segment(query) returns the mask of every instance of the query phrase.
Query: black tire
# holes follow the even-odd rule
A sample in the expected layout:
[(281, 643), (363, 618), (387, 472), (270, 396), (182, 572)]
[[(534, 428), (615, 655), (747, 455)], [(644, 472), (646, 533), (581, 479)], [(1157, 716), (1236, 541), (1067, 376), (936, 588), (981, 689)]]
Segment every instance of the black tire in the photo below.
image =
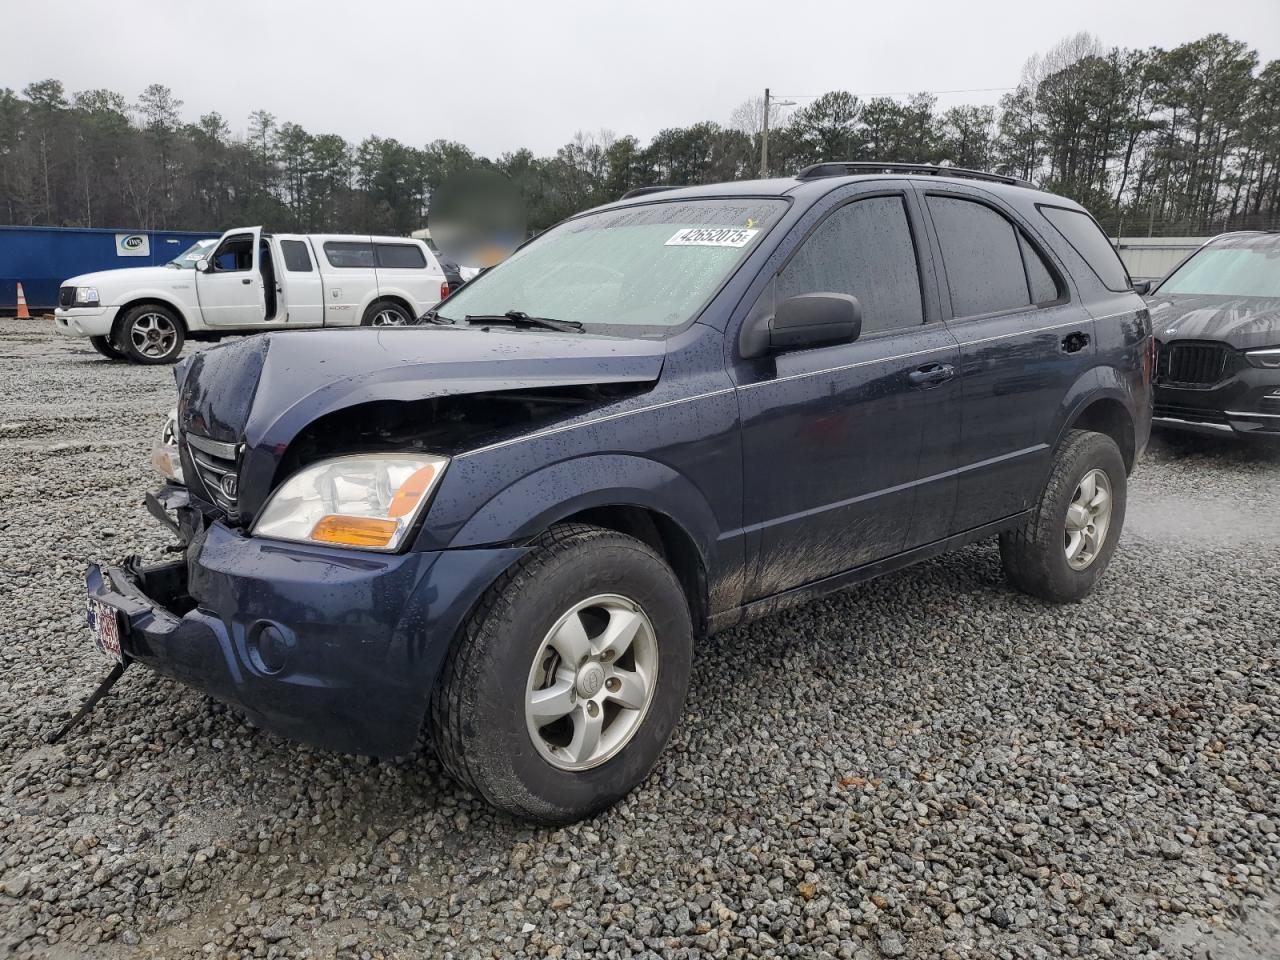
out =
[[(1103, 434), (1081, 430), (1072, 430), (1057, 450), (1045, 489), (1029, 520), (1021, 526), (1000, 534), (1000, 550), (1004, 570), (1010, 583), (1022, 592), (1052, 603), (1075, 603), (1088, 595), (1109, 564), (1122, 531), (1127, 499), (1127, 473), (1121, 452), (1113, 439)], [(1086, 567), (1077, 570), (1069, 563), (1066, 550), (1068, 510), (1084, 478), (1094, 470), (1101, 470), (1110, 484), (1111, 513), (1102, 544)]]
[(175, 363), (179, 357), (185, 342), (185, 329), (182, 321), (172, 309), (159, 304), (141, 304), (128, 310), (118, 319), (111, 338), (114, 344), (118, 344), (128, 358), (135, 363), (151, 365)]
[[(413, 318), (405, 307), (397, 302), (389, 300), (379, 300), (371, 304), (366, 310), (361, 321), (361, 325), (366, 326), (397, 325), (406, 325), (412, 322)], [(397, 319), (392, 322), (387, 322), (383, 319), (388, 315), (394, 315)]]
[[(682, 713), (691, 668), (692, 626), (688, 602), (674, 573), (650, 547), (635, 539), (610, 530), (579, 524), (563, 524), (554, 527), (535, 542), (534, 549), (491, 586), (462, 630), (447, 659), (432, 700), (431, 725), (436, 752), (449, 774), (484, 797), (489, 803), (520, 818), (547, 824), (569, 824), (611, 806), (644, 780), (659, 757)], [(658, 653), (658, 669), (651, 701), (627, 743), (597, 766), (575, 771), (560, 769), (541, 755), (525, 722), (525, 698), (531, 670), (545, 636), (568, 609), (599, 594), (621, 594), (639, 605), (652, 625)]]
[(119, 361), (127, 359), (126, 354), (115, 347), (108, 336), (95, 336), (90, 338), (91, 344), (96, 351), (103, 356), (111, 360)]

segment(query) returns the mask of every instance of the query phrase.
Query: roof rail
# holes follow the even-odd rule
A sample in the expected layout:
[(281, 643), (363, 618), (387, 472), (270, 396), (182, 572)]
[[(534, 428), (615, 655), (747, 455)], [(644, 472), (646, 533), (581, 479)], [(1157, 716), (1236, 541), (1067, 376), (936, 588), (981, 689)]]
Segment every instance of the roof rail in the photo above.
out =
[(805, 180), (836, 176), (876, 173), (894, 173), (945, 176), (996, 182), (1012, 185), (1035, 188), (1030, 182), (1014, 177), (960, 167), (918, 163), (863, 161), (838, 161), (813, 164), (803, 169), (796, 175), (797, 179)]
[(667, 191), (680, 188), (676, 185), (651, 185), (634, 188), (627, 191), (619, 197), (619, 201), (633, 198), (659, 192)]

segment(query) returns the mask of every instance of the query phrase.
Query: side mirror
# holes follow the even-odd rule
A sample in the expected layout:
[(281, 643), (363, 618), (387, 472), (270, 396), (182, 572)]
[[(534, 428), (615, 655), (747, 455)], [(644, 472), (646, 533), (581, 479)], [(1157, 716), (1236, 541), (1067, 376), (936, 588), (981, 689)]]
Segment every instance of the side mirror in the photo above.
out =
[(1141, 296), (1145, 296), (1149, 295), (1154, 286), (1154, 282), (1147, 280), (1133, 282), (1132, 287), (1133, 291)]
[(791, 297), (779, 304), (769, 323), (768, 345), (771, 351), (778, 352), (851, 342), (857, 339), (861, 331), (861, 311), (859, 301), (854, 296), (832, 293), (809, 293)]
[(201, 273), (208, 272), (210, 268), (210, 261), (205, 258), (200, 258), (195, 261), (194, 267), (196, 271)]

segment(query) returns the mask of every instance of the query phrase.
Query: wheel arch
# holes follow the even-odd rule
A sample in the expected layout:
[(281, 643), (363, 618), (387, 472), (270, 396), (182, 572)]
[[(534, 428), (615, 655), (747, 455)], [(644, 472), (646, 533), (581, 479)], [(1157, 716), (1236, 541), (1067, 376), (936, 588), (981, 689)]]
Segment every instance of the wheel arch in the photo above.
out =
[(1132, 473), (1136, 462), (1137, 439), (1133, 416), (1121, 397), (1107, 393), (1086, 398), (1067, 420), (1057, 439), (1059, 445), (1070, 430), (1080, 429), (1094, 431), (1111, 437), (1119, 447), (1127, 473)]
[(381, 303), (391, 303), (404, 309), (411, 320), (418, 316), (418, 312), (409, 300), (400, 294), (392, 292), (378, 293), (373, 296), (361, 311), (360, 322), (362, 326), (367, 315)]
[(451, 538), (449, 547), (472, 547), (503, 543), (526, 544), (556, 524), (573, 521), (595, 525), (636, 537), (659, 553), (677, 575), (689, 601), (693, 622), (701, 628), (713, 611), (719, 568), (730, 564), (716, 552), (718, 526), (708, 501), (692, 482), (666, 465), (642, 457), (615, 454), (586, 457), (562, 462), (538, 470), (509, 485), (476, 509)]
[(604, 528), (633, 537), (655, 550), (675, 573), (686, 596), (692, 621), (699, 632), (705, 630), (709, 604), (705, 563), (694, 539), (680, 523), (668, 515), (652, 508), (628, 503), (615, 503), (583, 509), (560, 519), (556, 523), (578, 522)]
[(174, 313), (178, 322), (182, 324), (184, 336), (188, 336), (192, 330), (191, 322), (184, 309), (175, 302), (160, 296), (147, 294), (138, 296), (128, 301), (117, 308), (112, 325), (112, 337), (115, 338), (126, 314), (133, 308), (146, 305), (162, 307)]

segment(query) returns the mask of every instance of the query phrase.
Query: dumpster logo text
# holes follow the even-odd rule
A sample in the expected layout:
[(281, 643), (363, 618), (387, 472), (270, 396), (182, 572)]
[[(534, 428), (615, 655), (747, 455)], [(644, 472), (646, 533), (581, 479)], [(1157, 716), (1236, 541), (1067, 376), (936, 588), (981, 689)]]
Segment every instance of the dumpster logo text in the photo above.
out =
[(149, 236), (136, 234), (115, 234), (117, 256), (130, 257), (150, 257)]

